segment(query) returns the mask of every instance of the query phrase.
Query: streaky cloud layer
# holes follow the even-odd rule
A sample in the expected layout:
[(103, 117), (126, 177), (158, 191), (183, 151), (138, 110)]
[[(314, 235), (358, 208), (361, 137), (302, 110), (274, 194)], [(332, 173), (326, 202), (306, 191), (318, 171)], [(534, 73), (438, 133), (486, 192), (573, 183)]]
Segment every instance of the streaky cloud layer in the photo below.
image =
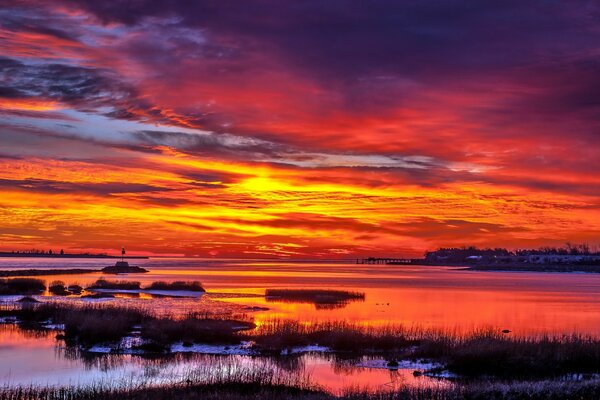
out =
[(2, 249), (57, 248), (108, 251), (125, 243), (134, 252), (212, 256), (331, 258), (377, 254), (414, 256), (431, 247), (468, 245), (521, 247), (576, 242), (600, 245), (600, 143), (600, 6), (594, 2), (497, 1), (481, 2), (307, 1), (287, 4), (271, 1), (95, 1), (61, 0), (53, 2), (8, 0), (0, 11), (0, 234)]

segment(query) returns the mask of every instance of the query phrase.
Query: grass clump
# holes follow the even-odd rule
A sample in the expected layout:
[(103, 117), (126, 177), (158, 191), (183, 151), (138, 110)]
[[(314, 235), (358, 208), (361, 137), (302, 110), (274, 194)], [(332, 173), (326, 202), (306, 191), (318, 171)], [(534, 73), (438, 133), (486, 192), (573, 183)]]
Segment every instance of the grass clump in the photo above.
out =
[(277, 368), (266, 366), (262, 368), (253, 368), (240, 363), (233, 363), (230, 368), (214, 368), (214, 365), (200, 365), (186, 373), (186, 379), (168, 382), (157, 385), (145, 380), (118, 382), (103, 382), (87, 386), (73, 386), (67, 387), (45, 386), (0, 387), (0, 400), (93, 400), (97, 399), (110, 400), (147, 400), (151, 399), (214, 400), (239, 400), (243, 399), (266, 400), (292, 399), (307, 400), (332, 399), (336, 398), (319, 390), (311, 384), (306, 376), (288, 373)]
[(120, 307), (102, 304), (78, 306), (61, 303), (44, 302), (0, 308), (0, 316), (12, 316), (30, 327), (49, 320), (56, 324), (64, 324), (67, 342), (86, 346), (97, 343), (115, 342), (130, 334), (134, 327), (141, 326), (141, 336), (149, 347), (145, 350), (163, 351), (176, 342), (192, 343), (237, 344), (244, 340), (255, 342), (257, 351), (267, 354), (281, 354), (291, 347), (311, 345), (325, 346), (341, 354), (355, 356), (374, 354), (393, 359), (428, 359), (443, 365), (450, 371), (469, 378), (492, 377), (506, 379), (540, 379), (564, 377), (570, 374), (600, 374), (600, 338), (575, 335), (563, 336), (516, 337), (493, 330), (474, 331), (467, 334), (414, 327), (392, 326), (375, 327), (343, 322), (321, 322), (306, 324), (291, 320), (274, 320), (262, 322), (258, 327), (244, 318), (230, 315), (221, 318), (190, 314), (180, 319), (159, 317), (147, 309)]
[(358, 354), (367, 354), (372, 353), (408, 359), (429, 359), (443, 364), (450, 371), (466, 377), (490, 376), (504, 378), (535, 378), (558, 377), (573, 373), (600, 373), (600, 338), (576, 335), (555, 337), (512, 337), (495, 330), (487, 330), (475, 331), (462, 335), (456, 333), (398, 326), (372, 327), (340, 322), (301, 324), (296, 321), (274, 320), (261, 324), (251, 338), (255, 341), (258, 347), (266, 352), (280, 352), (292, 346), (319, 345), (328, 347), (334, 351)]
[(344, 305), (352, 301), (364, 301), (365, 297), (364, 293), (348, 291), (338, 290), (312, 289), (267, 289), (264, 294), (268, 301), (292, 302), (299, 303), (312, 303), (319, 307), (327, 308), (328, 306), (339, 305)]
[(265, 322), (258, 327), (252, 338), (260, 348), (266, 351), (280, 351), (289, 347), (316, 344), (328, 347), (335, 351), (344, 352), (367, 353), (375, 351), (388, 351), (404, 349), (414, 342), (409, 337), (410, 331), (402, 327), (375, 327), (365, 326), (339, 321), (304, 324), (291, 320), (273, 320)]
[(21, 307), (16, 306), (9, 309), (0, 309), (0, 316), (14, 316), (26, 326), (32, 327), (41, 326), (49, 320), (56, 324), (65, 324), (64, 337), (68, 344), (87, 346), (100, 343), (116, 343), (136, 329), (141, 328), (141, 335), (149, 347), (145, 350), (165, 350), (172, 344), (182, 341), (197, 343), (238, 344), (242, 339), (241, 331), (252, 329), (256, 326), (249, 321), (203, 316), (191, 314), (181, 319), (166, 318), (157, 316), (149, 309), (98, 304), (75, 305), (56, 302), (44, 302)]
[(77, 306), (56, 302), (44, 302), (22, 307), (0, 311), (0, 316), (14, 316), (25, 325), (31, 327), (36, 325), (41, 326), (48, 321), (65, 325), (64, 334), (66, 340), (71, 344), (77, 344), (88, 345), (118, 340), (129, 333), (134, 325), (139, 324), (146, 319), (153, 318), (149, 311), (140, 309), (93, 304)]
[(104, 290), (140, 290), (141, 286), (140, 282), (134, 281), (111, 281), (103, 279), (98, 279), (95, 283), (88, 288), (88, 290), (95, 290), (99, 289)]
[(53, 319), (64, 323), (65, 327), (64, 333), (67, 340), (71, 340), (84, 345), (89, 345), (106, 342), (116, 341), (127, 335), (131, 330), (134, 325), (142, 323), (145, 319), (150, 318), (143, 312), (136, 309), (132, 309), (101, 306), (86, 306), (76, 312), (70, 312)]
[(83, 288), (81, 285), (77, 284), (72, 284), (68, 286), (67, 289), (70, 293), (77, 295), (81, 294), (83, 292)]
[(199, 281), (180, 281), (170, 282), (158, 281), (152, 283), (144, 289), (147, 290), (151, 290), (174, 291), (188, 291), (205, 292), (205, 290)]
[(426, 342), (420, 344), (415, 351), (416, 355), (438, 359), (443, 361), (452, 372), (467, 376), (478, 376), (487, 375), (508, 378), (516, 376), (533, 378), (538, 377), (559, 376), (574, 372), (583, 373), (595, 373), (600, 372), (600, 341), (596, 338), (586, 337), (578, 335), (555, 337), (546, 336), (538, 338), (509, 338), (497, 332), (484, 332), (474, 334), (465, 338), (443, 342), (434, 343), (435, 347)]
[(59, 280), (58, 280), (51, 282), (48, 287), (48, 291), (53, 294), (56, 295), (63, 296), (71, 294), (66, 288), (66, 287), (65, 283)]
[(46, 290), (46, 286), (44, 281), (39, 279), (31, 278), (14, 278), (12, 279), (0, 279), (0, 295), (30, 294), (38, 294), (42, 293)]
[(252, 329), (256, 326), (252, 323), (241, 321), (222, 319), (207, 319), (192, 317), (188, 317), (180, 320), (168, 319), (156, 319), (147, 321), (142, 324), (142, 329), (141, 334), (144, 339), (148, 339), (152, 343), (164, 347), (179, 341), (193, 343), (226, 344), (236, 344), (241, 341), (240, 330)]
[[(148, 384), (110, 385), (99, 384), (86, 387), (75, 386), (67, 387), (0, 387), (0, 400), (48, 400), (52, 399), (71, 400), (90, 400), (94, 399), (115, 400), (181, 399), (188, 400), (276, 400), (282, 399), (295, 400), (537, 400), (600, 399), (600, 381), (596, 379), (587, 381), (545, 381), (523, 382), (489, 382), (485, 381), (463, 384), (447, 385), (401, 386), (394, 390), (370, 391), (348, 389), (336, 396), (312, 385), (307, 379), (289, 377), (279, 371), (268, 369), (261, 371), (249, 371), (243, 368), (241, 372), (218, 373), (202, 371), (202, 377), (193, 377), (184, 383), (168, 383), (158, 386)], [(231, 370), (240, 371), (236, 367)]]

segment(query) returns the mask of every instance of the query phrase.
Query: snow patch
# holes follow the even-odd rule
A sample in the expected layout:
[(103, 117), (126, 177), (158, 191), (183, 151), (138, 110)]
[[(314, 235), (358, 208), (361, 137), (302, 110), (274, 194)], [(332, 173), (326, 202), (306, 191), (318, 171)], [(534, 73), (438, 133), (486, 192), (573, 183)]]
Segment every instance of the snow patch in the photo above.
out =
[(460, 377), (459, 375), (451, 372), (447, 370), (443, 370), (439, 371), (435, 370), (433, 371), (425, 371), (424, 374), (425, 375), (429, 377), (438, 378), (451, 379)]
[(425, 371), (430, 370), (436, 368), (440, 368), (443, 366), (440, 364), (434, 363), (423, 360), (412, 361), (410, 360), (401, 360), (397, 361), (397, 365), (393, 366), (388, 365), (389, 361), (382, 359), (372, 359), (370, 360), (364, 360), (356, 364), (357, 367), (377, 369), (409, 369), (421, 371)]
[(238, 345), (232, 345), (228, 346), (205, 344), (193, 344), (190, 346), (184, 346), (181, 342), (171, 346), (170, 353), (197, 353), (206, 354), (229, 355), (251, 355), (255, 354), (253, 347), (254, 343), (245, 341)]
[(122, 338), (120, 342), (116, 345), (102, 344), (92, 346), (84, 350), (91, 353), (102, 353), (109, 354), (107, 353), (128, 354), (144, 354), (144, 351), (136, 349), (136, 348), (144, 343), (143, 339), (139, 337), (131, 336), (127, 336)]
[(303, 346), (293, 347), (282, 351), (282, 354), (299, 354), (311, 352), (319, 352), (324, 353), (331, 352), (331, 349), (329, 347), (316, 345), (306, 345), (308, 346)]
[(42, 327), (51, 330), (61, 330), (61, 331), (65, 329), (65, 325), (64, 324), (60, 324), (46, 323), (48, 324), (43, 324)]

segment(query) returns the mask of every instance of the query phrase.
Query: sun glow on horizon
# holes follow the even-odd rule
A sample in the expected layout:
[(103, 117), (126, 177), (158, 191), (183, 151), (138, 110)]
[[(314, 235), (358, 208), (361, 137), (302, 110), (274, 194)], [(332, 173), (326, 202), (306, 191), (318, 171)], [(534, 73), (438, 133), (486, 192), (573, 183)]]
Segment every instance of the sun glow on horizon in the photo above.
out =
[[(598, 107), (593, 90), (599, 86), (595, 65), (599, 37), (585, 13), (557, 5), (544, 13), (520, 8), (518, 22), (512, 5), (505, 5), (507, 13), (487, 12), (487, 8), (463, 10), (461, 24), (441, 17), (439, 6), (392, 4), (384, 19), (379, 10), (364, 11), (357, 1), (341, 15), (333, 2), (318, 6), (323, 19), (314, 20), (315, 5), (244, 8), (204, 10), (200, 4), (170, 3), (155, 7), (142, 7), (132, 16), (119, 7), (59, 1), (55, 3), (17, 2), (0, 10), (0, 45), (3, 49), (0, 65), (0, 250), (63, 248), (110, 251), (120, 242), (138, 253), (222, 257), (345, 258), (383, 254), (419, 256), (428, 249), (444, 246), (536, 247), (574, 242), (600, 246), (600, 159)], [(512, 26), (512, 30), (489, 31), (482, 26)]]

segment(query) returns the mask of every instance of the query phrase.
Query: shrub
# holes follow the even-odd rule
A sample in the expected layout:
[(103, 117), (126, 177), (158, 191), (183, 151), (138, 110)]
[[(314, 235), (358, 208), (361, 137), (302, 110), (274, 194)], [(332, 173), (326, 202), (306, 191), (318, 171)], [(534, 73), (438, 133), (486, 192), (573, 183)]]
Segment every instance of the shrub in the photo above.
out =
[(267, 301), (293, 302), (296, 303), (313, 303), (317, 309), (332, 309), (344, 307), (351, 301), (364, 301), (365, 297), (364, 293), (348, 291), (338, 290), (312, 289), (266, 289), (265, 294)]
[(87, 289), (105, 289), (126, 290), (140, 290), (140, 282), (132, 281), (110, 281), (103, 279), (99, 279), (91, 286)]
[(142, 337), (161, 344), (168, 344), (179, 341), (187, 342), (206, 343), (235, 344), (240, 342), (240, 337), (238, 332), (241, 328), (250, 329), (254, 327), (254, 324), (231, 320), (207, 319), (202, 319), (189, 317), (182, 320), (166, 319), (158, 319), (146, 321), (142, 326)]
[(0, 279), (0, 294), (38, 294), (43, 292), (47, 289), (44, 281), (39, 279), (29, 278), (14, 278), (12, 279)]
[(57, 280), (52, 282), (51, 282), (48, 287), (49, 292), (56, 295), (66, 295), (70, 294), (70, 292), (66, 290), (64, 282)]
[(70, 293), (75, 294), (81, 294), (83, 290), (83, 287), (77, 284), (71, 284), (73, 285), (69, 285), (67, 289)]
[(170, 282), (158, 281), (152, 283), (144, 289), (149, 290), (154, 290), (177, 291), (191, 291), (206, 292), (199, 281), (180, 281)]

